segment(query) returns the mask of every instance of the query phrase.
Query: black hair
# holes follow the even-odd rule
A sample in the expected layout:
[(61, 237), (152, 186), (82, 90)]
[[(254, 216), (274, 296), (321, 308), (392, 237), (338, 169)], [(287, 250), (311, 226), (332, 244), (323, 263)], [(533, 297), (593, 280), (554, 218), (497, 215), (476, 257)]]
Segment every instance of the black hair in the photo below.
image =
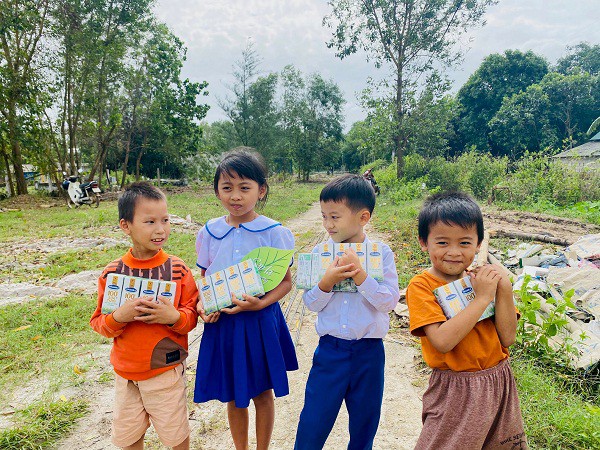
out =
[(157, 201), (162, 200), (166, 201), (166, 196), (162, 191), (148, 182), (143, 181), (141, 182), (135, 182), (128, 185), (119, 197), (118, 202), (119, 221), (123, 219), (128, 222), (132, 222), (134, 217), (135, 209), (138, 198), (144, 198)]
[(259, 209), (263, 207), (267, 200), (269, 190), (269, 186), (267, 180), (267, 169), (264, 161), (261, 155), (256, 152), (245, 149), (234, 149), (226, 154), (216, 169), (213, 184), (215, 194), (218, 194), (218, 183), (222, 174), (227, 174), (230, 178), (236, 175), (241, 178), (253, 180), (258, 183), (259, 187), (266, 187), (265, 195), (258, 201), (257, 206)]
[(472, 226), (476, 226), (479, 245), (482, 241), (484, 236), (483, 216), (479, 206), (471, 196), (462, 192), (444, 192), (430, 196), (425, 200), (418, 217), (418, 236), (423, 242), (427, 242), (428, 237), (431, 226), (439, 222), (442, 222), (448, 225), (457, 225), (466, 229)]
[(327, 202), (331, 201), (338, 202), (343, 202), (350, 209), (355, 212), (365, 208), (372, 214), (375, 206), (376, 198), (375, 192), (370, 182), (364, 179), (361, 175), (348, 174), (339, 177), (328, 183), (322, 190), (320, 196), (320, 202)]

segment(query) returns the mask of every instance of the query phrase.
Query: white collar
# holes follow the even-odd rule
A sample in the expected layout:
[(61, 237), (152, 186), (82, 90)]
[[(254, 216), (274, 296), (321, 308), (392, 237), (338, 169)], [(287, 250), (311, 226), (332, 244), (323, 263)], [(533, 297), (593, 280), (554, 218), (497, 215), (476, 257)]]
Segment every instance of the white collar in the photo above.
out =
[[(205, 227), (210, 236), (218, 240), (221, 240), (229, 234), (233, 230), (237, 227), (230, 226), (226, 221), (226, 216), (222, 216), (208, 221), (205, 225)], [(239, 228), (252, 232), (261, 232), (280, 225), (282, 224), (262, 215), (260, 215), (249, 222), (243, 223), (239, 225)]]

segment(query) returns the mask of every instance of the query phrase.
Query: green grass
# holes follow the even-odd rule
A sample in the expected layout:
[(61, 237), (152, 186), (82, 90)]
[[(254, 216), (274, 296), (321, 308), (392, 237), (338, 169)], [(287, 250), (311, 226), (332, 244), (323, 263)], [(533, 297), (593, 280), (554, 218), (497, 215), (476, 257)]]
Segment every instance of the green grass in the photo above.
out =
[(568, 449), (595, 449), (600, 448), (600, 406), (597, 398), (595, 404), (583, 401), (579, 395), (570, 391), (560, 380), (559, 372), (537, 366), (533, 360), (524, 358), (513, 358), (511, 363), (516, 377), (522, 412), (528, 441), (531, 449), (563, 450)]
[(40, 401), (17, 413), (19, 425), (7, 430), (0, 431), (0, 449), (7, 450), (36, 450), (50, 447), (66, 433), (75, 426), (75, 421), (86, 414), (88, 410), (88, 404), (82, 400), (65, 400), (67, 401), (50, 402)]
[(48, 382), (50, 393), (64, 383), (76, 381), (81, 375), (76, 375), (73, 369), (75, 364), (85, 369), (92, 361), (87, 353), (96, 349), (98, 345), (109, 341), (90, 330), (89, 320), (96, 306), (96, 300), (92, 296), (70, 295), (61, 299), (33, 301), (20, 305), (11, 305), (0, 309), (0, 329), (4, 330), (0, 336), (0, 403), (5, 403), (15, 389), (23, 386), (25, 380), (33, 380), (40, 378)]

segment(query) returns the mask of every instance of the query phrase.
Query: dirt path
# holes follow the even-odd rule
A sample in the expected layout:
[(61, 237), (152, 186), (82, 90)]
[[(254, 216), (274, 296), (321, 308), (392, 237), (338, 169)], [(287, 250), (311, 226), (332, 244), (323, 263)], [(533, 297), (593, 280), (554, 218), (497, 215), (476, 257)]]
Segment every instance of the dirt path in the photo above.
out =
[(600, 227), (595, 225), (582, 222), (574, 219), (562, 218), (543, 214), (509, 210), (499, 211), (484, 208), (484, 220), (486, 229), (491, 230), (516, 231), (535, 234), (542, 234), (563, 239), (569, 242), (575, 242), (579, 236), (600, 232)]
[[(376, 449), (412, 449), (420, 431), (421, 394), (423, 390), (422, 376), (417, 373), (413, 361), (417, 351), (408, 340), (391, 338), (385, 342), (386, 356), (386, 380), (381, 422), (375, 442)], [(298, 418), (304, 402), (304, 390), (318, 338), (314, 328), (315, 314), (306, 310), (302, 315), (301, 293), (294, 289), (282, 304), (293, 338), (298, 340), (296, 348), (300, 369), (289, 373), (290, 395), (276, 400), (276, 419), (271, 448), (275, 450), (293, 448)], [(83, 386), (81, 394), (91, 402), (91, 414), (81, 420), (73, 433), (59, 444), (57, 449), (68, 450), (75, 448), (98, 450), (117, 448), (110, 443), (110, 422), (112, 410), (112, 385), (90, 382)], [(220, 450), (234, 449), (227, 423), (225, 406), (216, 401), (192, 406), (190, 412), (192, 431), (191, 442), (194, 449)], [(316, 203), (310, 210), (285, 224), (294, 232), (298, 242), (305, 246), (298, 251), (310, 251), (314, 243), (318, 242), (323, 238), (320, 209)], [(347, 447), (348, 433), (348, 417), (343, 407), (324, 449), (338, 449)], [(190, 335), (190, 353), (187, 373), (190, 389), (193, 385), (197, 356), (202, 329), (200, 324)], [(97, 354), (100, 367), (96, 369), (98, 373), (108, 369), (108, 345)], [(152, 430), (147, 435), (147, 449), (163, 448)], [(250, 429), (250, 449), (256, 445), (255, 431)], [(254, 424), (254, 409), (250, 407), (251, 424)], [(369, 230), (370, 236), (381, 239), (373, 230)], [(93, 380), (93, 373), (87, 378)]]

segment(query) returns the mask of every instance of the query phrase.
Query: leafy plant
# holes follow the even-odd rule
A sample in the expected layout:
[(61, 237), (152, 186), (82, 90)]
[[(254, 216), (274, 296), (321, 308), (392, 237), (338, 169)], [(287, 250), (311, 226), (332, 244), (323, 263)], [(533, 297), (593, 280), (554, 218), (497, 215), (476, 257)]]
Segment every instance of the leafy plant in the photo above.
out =
[(574, 290), (566, 292), (563, 300), (557, 300), (551, 297), (544, 301), (552, 307), (542, 309), (542, 300), (529, 285), (532, 276), (526, 275), (521, 288), (517, 291), (519, 297), (518, 306), (522, 316), (518, 323), (517, 338), (517, 344), (529, 355), (547, 362), (563, 366), (567, 364), (578, 353), (566, 328), (567, 323), (566, 308), (576, 308), (571, 300)]

